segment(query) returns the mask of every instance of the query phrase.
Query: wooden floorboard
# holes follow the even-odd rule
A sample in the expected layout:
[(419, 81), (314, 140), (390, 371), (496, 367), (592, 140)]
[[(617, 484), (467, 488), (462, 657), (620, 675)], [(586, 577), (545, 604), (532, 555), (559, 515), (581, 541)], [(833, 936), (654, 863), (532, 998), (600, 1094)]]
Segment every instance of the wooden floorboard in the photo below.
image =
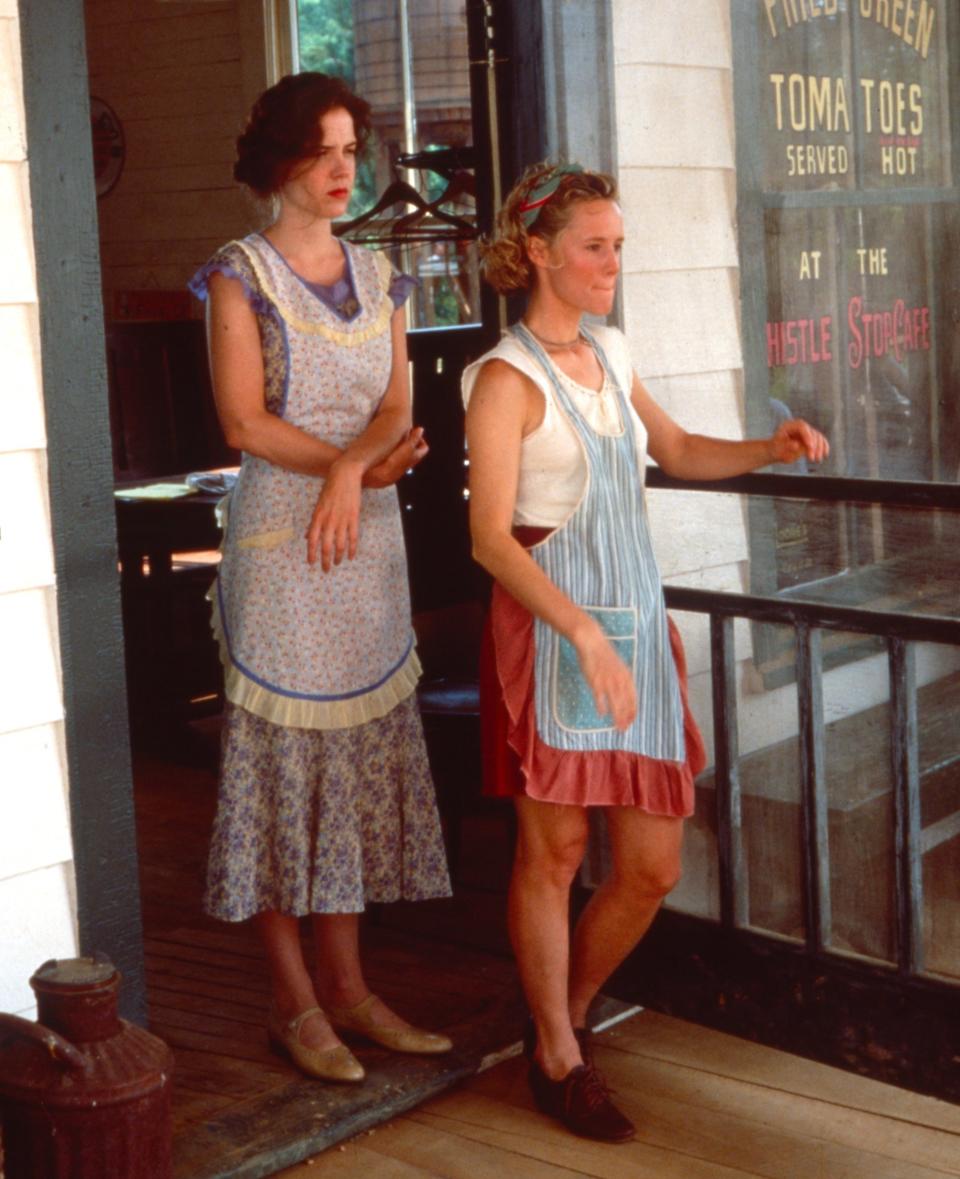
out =
[(488, 813), (479, 814), (483, 838), (470, 839), (456, 898), (424, 904), (375, 907), (364, 921), (363, 937), (368, 982), (397, 1010), (419, 1024), (449, 1032), (457, 1051), (445, 1058), (402, 1057), (375, 1047), (354, 1045), (369, 1074), (363, 1086), (327, 1085), (309, 1080), (269, 1050), (265, 1030), (269, 988), (261, 948), (249, 923), (225, 924), (206, 918), (200, 910), (206, 848), (216, 795), (215, 763), (185, 766), (140, 757), (135, 768), (150, 1026), (174, 1051), (173, 1115), (175, 1179), (256, 1179), (420, 1103), (480, 1069), (484, 1062), (518, 1040), (524, 1012), (515, 970), (508, 954), (503, 917), (506, 876), (502, 831), (497, 854), (478, 855), (495, 826), (506, 821)]
[(636, 1141), (619, 1146), (591, 1143), (574, 1137), (535, 1110), (525, 1081), (526, 1063), (515, 1057), (403, 1116), (316, 1156), (312, 1162), (277, 1172), (277, 1179), (334, 1179), (362, 1174), (367, 1179), (442, 1177), (446, 1179), (560, 1179), (579, 1175), (604, 1179), (828, 1179), (938, 1179), (960, 1175), (960, 1108), (651, 1012), (644, 1012), (598, 1036), (597, 1059), (623, 1108), (639, 1125)]
[[(577, 1139), (534, 1110), (517, 1050), (524, 1009), (507, 942), (504, 917), (508, 837), (503, 820), (482, 809), (466, 838), (456, 896), (448, 901), (374, 908), (363, 925), (370, 985), (410, 1019), (451, 1033), (457, 1050), (445, 1058), (402, 1057), (374, 1047), (356, 1047), (369, 1072), (361, 1087), (312, 1082), (270, 1051), (264, 1031), (269, 986), (260, 947), (250, 925), (213, 922), (200, 912), (203, 864), (215, 797), (214, 764), (184, 767), (140, 759), (136, 771), (148, 993), (153, 1029), (173, 1046), (176, 1066), (173, 1093), (175, 1179), (256, 1179), (270, 1175), (340, 1179), (562, 1179), (573, 1176), (619, 1179), (930, 1179), (960, 1175), (960, 1108), (648, 1011), (608, 1030), (600, 1037), (599, 1059), (622, 1104), (640, 1126), (636, 1141), (616, 1148)], [(622, 1014), (624, 1005), (609, 1003), (600, 1015)]]

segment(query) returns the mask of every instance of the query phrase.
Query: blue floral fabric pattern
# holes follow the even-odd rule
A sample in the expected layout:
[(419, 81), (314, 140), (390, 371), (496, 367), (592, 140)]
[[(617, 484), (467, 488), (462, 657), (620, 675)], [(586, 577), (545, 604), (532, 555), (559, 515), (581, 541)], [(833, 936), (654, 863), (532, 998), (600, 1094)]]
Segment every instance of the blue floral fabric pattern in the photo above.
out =
[(368, 903), (427, 899), (451, 895), (445, 853), (415, 695), (410, 697), (382, 718), (346, 729), (315, 730), (278, 726), (239, 707), (227, 705), (220, 793), (210, 849), (205, 910), (220, 920), (240, 921), (267, 909), (298, 917), (314, 913), (357, 913)]

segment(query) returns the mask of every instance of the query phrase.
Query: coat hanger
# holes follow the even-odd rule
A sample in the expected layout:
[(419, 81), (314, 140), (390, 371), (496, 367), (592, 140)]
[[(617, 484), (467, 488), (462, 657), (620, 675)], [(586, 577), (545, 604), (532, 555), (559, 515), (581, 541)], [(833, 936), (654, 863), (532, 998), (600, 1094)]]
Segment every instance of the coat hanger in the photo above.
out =
[[(416, 240), (460, 240), (476, 237), (476, 227), (472, 220), (442, 211), (439, 206), (449, 199), (450, 184), (438, 200), (430, 202), (414, 187), (405, 181), (394, 179), (370, 209), (350, 221), (336, 224), (334, 230), (336, 236), (349, 236), (352, 241), (387, 244)], [(390, 218), (380, 216), (387, 209), (398, 203), (414, 206), (414, 211)], [(429, 221), (441, 222), (442, 226), (425, 223)]]
[(362, 227), (387, 209), (398, 203), (412, 204), (419, 209), (428, 204), (418, 190), (408, 183), (399, 179), (393, 179), (371, 208), (350, 221), (336, 224), (335, 231), (338, 235)]
[(399, 218), (394, 225), (394, 231), (400, 234), (421, 225), (429, 218), (433, 218), (445, 224), (450, 225), (470, 236), (476, 236), (476, 226), (474, 222), (464, 217), (443, 211), (441, 206), (461, 195), (465, 190), (450, 191), (454, 188), (451, 182), (438, 198)]

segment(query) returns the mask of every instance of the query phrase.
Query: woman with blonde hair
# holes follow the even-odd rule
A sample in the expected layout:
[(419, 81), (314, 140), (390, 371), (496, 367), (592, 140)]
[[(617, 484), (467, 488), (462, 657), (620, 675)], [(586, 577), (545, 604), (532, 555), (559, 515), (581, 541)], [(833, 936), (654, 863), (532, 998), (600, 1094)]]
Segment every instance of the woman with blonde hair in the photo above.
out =
[[(710, 480), (804, 457), (816, 463), (828, 452), (826, 438), (802, 420), (787, 421), (768, 439), (728, 441), (686, 432), (654, 402), (633, 370), (628, 341), (615, 328), (585, 325), (583, 316), (604, 317), (611, 311), (620, 265), (623, 225), (614, 179), (577, 165), (539, 164), (528, 170), (508, 195), (484, 254), (485, 276), (500, 293), (526, 291), (526, 312), (493, 349), (466, 369), (463, 378), (470, 460), (470, 517), (475, 557), (495, 578), (482, 679), (486, 792), (514, 798), (519, 830), (507, 910), (510, 933), (532, 1018), (526, 1041), (536, 1105), (581, 1136), (620, 1142), (634, 1135), (633, 1123), (615, 1106), (590, 1056), (587, 1011), (604, 982), (642, 937), (679, 875), (683, 820), (693, 810), (693, 779), (704, 764), (703, 744), (687, 706), (684, 659), (678, 633), (667, 616), (646, 518), (643, 483), (647, 452), (672, 476)], [(613, 871), (595, 891), (569, 937), (569, 890), (585, 852), (590, 808), (603, 810), (610, 841)]]

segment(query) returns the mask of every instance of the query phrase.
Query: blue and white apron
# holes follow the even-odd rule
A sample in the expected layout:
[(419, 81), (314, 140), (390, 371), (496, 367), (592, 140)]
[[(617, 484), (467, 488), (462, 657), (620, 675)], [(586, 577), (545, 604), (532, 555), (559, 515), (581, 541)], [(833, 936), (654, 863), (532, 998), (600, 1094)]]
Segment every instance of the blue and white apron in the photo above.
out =
[(545, 743), (558, 749), (583, 751), (622, 750), (661, 760), (683, 762), (685, 754), (682, 705), (676, 668), (671, 651), (661, 584), (647, 521), (637, 449), (626, 396), (597, 340), (584, 331), (614, 389), (623, 428), (618, 436), (599, 435), (587, 423), (564, 388), (542, 348), (520, 323), (509, 330), (537, 361), (549, 379), (557, 405), (578, 438), (586, 458), (587, 478), (582, 498), (570, 517), (529, 553), (557, 588), (597, 621), (633, 675), (638, 701), (637, 717), (626, 730), (615, 729), (610, 716), (599, 715), (572, 644), (547, 623), (535, 618), (535, 709), (538, 734)]

